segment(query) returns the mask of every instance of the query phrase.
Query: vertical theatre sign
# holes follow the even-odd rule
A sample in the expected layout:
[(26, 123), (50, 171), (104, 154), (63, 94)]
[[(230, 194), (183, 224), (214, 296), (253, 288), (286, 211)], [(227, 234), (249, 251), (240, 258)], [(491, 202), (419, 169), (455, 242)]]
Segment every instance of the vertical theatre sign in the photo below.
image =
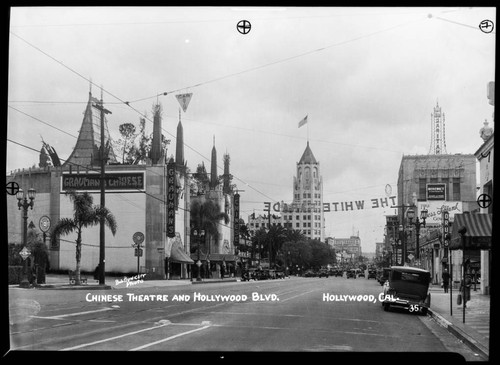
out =
[(239, 244), (239, 234), (240, 230), (239, 223), (239, 201), (240, 195), (235, 193), (234, 198), (234, 237), (233, 241), (235, 246)]
[(176, 174), (175, 163), (168, 163), (167, 166), (167, 237), (171, 238), (175, 237), (175, 218), (176, 196)]

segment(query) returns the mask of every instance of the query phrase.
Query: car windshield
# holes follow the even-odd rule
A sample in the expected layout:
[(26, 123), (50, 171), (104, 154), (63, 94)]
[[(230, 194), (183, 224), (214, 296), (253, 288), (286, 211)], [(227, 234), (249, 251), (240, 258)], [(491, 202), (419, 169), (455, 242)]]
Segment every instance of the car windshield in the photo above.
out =
[(396, 280), (410, 282), (423, 284), (427, 284), (429, 281), (429, 274), (427, 273), (409, 272), (393, 271), (392, 276), (392, 280), (394, 281)]

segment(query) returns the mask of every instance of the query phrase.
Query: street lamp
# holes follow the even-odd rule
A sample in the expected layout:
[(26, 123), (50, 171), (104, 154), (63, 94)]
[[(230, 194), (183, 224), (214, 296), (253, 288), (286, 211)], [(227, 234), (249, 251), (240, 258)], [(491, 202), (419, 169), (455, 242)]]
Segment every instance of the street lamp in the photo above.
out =
[(197, 273), (197, 281), (202, 281), (201, 276), (201, 272), (200, 267), (201, 269), (200, 252), (200, 243), (202, 239), (205, 235), (205, 231), (201, 229), (199, 235), (198, 232), (195, 228), (193, 231), (193, 235), (196, 237), (198, 245), (197, 249), (198, 253), (197, 264), (198, 268)]
[(420, 252), (419, 243), (420, 228), (421, 226), (425, 227), (426, 223), (426, 220), (428, 212), (426, 209), (421, 210), (421, 214), (420, 219), (421, 217), (422, 221), (419, 220), (419, 217), (416, 217), (416, 221), (414, 223), (413, 220), (415, 217), (415, 212), (411, 207), (407, 212), (407, 216), (410, 222), (408, 223), (415, 225), (416, 229), (416, 255), (417, 261), (419, 258), (419, 250)]
[(16, 197), (18, 201), (18, 207), (20, 211), (23, 207), (23, 245), (24, 247), (20, 254), (24, 260), (23, 277), (19, 287), (25, 288), (30, 288), (30, 283), (27, 277), (27, 263), (26, 259), (31, 253), (27, 247), (27, 232), (28, 206), (32, 211), (34, 204), (34, 200), (36, 196), (36, 192), (34, 188), (29, 188), (27, 197), (22, 189), (17, 192)]

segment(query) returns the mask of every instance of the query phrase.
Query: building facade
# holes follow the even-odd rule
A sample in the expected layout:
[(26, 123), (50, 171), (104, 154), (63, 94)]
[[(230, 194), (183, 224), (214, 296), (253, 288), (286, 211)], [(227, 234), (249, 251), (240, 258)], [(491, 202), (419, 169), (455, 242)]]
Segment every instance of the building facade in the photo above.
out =
[[(118, 164), (105, 128), (105, 153), (108, 157), (105, 166), (105, 205), (115, 217), (118, 227), (115, 237), (105, 228), (105, 272), (125, 274), (141, 272), (147, 274), (147, 278), (187, 278), (190, 272), (189, 267), (193, 262), (187, 254), (190, 250), (189, 213), (190, 198), (188, 177), (182, 161), (165, 161), (165, 153), (161, 146), (161, 120), (159, 111), (154, 118), (154, 128), (151, 152), (140, 164)], [(104, 105), (90, 94), (77, 141), (73, 151), (61, 166), (52, 166), (46, 163), (46, 154), (41, 153), (41, 167), (13, 171), (6, 178), (7, 182), (16, 181), (25, 192), (30, 188), (37, 190), (33, 209), (28, 212), (28, 221), (32, 221), (37, 228), (41, 217), (49, 217), (52, 227), (62, 218), (73, 218), (73, 204), (65, 193), (69, 190), (89, 193), (93, 198), (94, 205), (100, 205), (100, 158), (100, 135), (97, 130), (104, 114), (98, 109)], [(54, 244), (50, 244), (50, 229), (47, 242), (51, 269), (65, 271), (75, 269), (75, 247), (76, 233), (57, 237)], [(100, 261), (100, 230), (98, 226), (84, 228), (82, 238), (81, 271), (92, 273)], [(16, 197), (7, 200), (8, 238), (9, 243), (23, 243), (22, 211), (18, 210)], [(175, 233), (172, 238), (167, 236), (167, 197), (170, 192), (174, 195), (175, 209), (172, 222)], [(143, 233), (142, 255), (136, 256), (133, 244), (136, 233)], [(174, 176), (171, 183), (167, 178), (167, 162), (175, 163)], [(182, 138), (177, 149), (183, 149)]]
[(362, 254), (361, 245), (361, 241), (360, 237), (356, 235), (357, 236), (351, 236), (348, 238), (328, 238), (326, 243), (335, 250), (337, 261), (340, 265), (345, 265), (354, 264)]

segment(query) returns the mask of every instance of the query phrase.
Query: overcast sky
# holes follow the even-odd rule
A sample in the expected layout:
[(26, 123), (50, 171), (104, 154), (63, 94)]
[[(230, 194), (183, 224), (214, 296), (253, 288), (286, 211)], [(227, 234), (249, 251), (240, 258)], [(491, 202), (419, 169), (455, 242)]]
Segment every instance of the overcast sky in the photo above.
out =
[[(7, 139), (40, 151), (42, 138), (54, 147), (62, 159), (68, 158), (76, 141), (92, 80), (92, 93), (99, 98), (102, 85), (105, 105), (113, 113), (107, 117), (112, 138), (119, 138), (118, 125), (127, 122), (138, 125), (141, 112), (151, 118), (152, 104), (159, 100), (163, 108), (163, 132), (171, 141), (168, 154), (175, 154), (179, 106), (175, 94), (193, 93), (187, 112), (182, 112), (186, 161), (193, 172), (201, 161), (209, 168), (214, 135), (218, 156), (219, 173), (223, 173), (222, 154), (228, 152), (231, 158), (230, 170), (241, 195), (241, 215), (246, 223), (251, 212), (264, 213), (264, 202), (292, 201), (296, 167), (309, 139), (310, 147), (319, 163), (324, 185), (324, 202), (365, 201), (365, 209), (346, 212), (325, 212), (327, 237), (347, 237), (359, 231), (363, 251), (374, 252), (376, 241), (382, 241), (385, 215), (394, 213), (394, 209), (370, 209), (370, 199), (386, 197), (385, 187), (390, 185), (395, 196), (399, 166), (403, 155), (428, 154), (431, 141), (431, 112), (438, 101), (445, 115), (447, 153), (474, 153), (482, 143), (478, 133), (486, 118), (493, 127), (492, 108), (486, 97), (487, 85), (495, 76), (496, 12), (494, 8), (386, 8), (380, 7), (332, 8), (152, 7), (138, 8), (74, 7), (24, 7), (11, 9), (8, 114)], [(39, 164), (39, 153), (7, 141), (7, 171)], [(236, 25), (241, 20), (248, 20), (252, 26), (249, 34), (239, 34)], [(487, 19), (495, 24), (493, 33), (481, 32), (478, 24)], [(299, 129), (298, 122), (307, 115), (309, 123)], [(147, 130), (152, 133), (152, 123), (147, 121)]]

